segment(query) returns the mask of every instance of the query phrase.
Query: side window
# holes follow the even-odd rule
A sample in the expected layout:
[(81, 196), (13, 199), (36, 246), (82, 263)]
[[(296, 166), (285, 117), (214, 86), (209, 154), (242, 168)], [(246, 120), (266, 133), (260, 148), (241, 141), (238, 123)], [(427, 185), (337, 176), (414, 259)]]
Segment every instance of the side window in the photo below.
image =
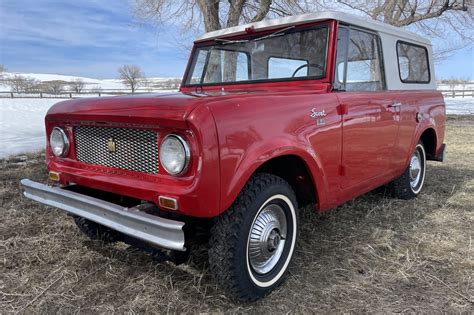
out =
[(293, 59), (273, 57), (270, 57), (268, 61), (268, 79), (283, 78), (288, 78), (293, 76), (296, 77), (308, 76), (308, 61), (304, 60)]
[(377, 35), (353, 29), (341, 28), (338, 43), (335, 75), (336, 79), (335, 86), (346, 91), (375, 91), (384, 89), (384, 76), (381, 57), (381, 52)]
[(421, 46), (404, 42), (399, 41), (397, 44), (397, 50), (399, 69), (400, 78), (403, 83), (429, 83), (430, 81), (429, 65), (428, 58), (428, 53), (426, 48)]

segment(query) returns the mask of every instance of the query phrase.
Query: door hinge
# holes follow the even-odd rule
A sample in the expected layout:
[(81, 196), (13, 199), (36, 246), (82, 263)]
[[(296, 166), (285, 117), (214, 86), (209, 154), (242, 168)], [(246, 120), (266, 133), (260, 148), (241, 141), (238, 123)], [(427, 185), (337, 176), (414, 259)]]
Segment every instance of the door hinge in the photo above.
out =
[(340, 115), (347, 115), (348, 113), (348, 105), (343, 103), (341, 103), (337, 108), (339, 116)]
[(340, 165), (339, 168), (339, 175), (341, 176), (345, 176), (346, 174), (346, 167), (344, 165)]

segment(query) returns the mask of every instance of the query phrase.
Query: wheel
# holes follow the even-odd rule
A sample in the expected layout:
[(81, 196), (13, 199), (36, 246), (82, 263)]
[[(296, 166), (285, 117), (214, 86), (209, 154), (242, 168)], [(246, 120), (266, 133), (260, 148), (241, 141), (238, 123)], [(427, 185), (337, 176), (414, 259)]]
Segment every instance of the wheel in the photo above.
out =
[(410, 159), (409, 164), (403, 174), (398, 178), (389, 184), (389, 190), (392, 195), (397, 198), (406, 200), (415, 198), (421, 191), (423, 187), (425, 178), (426, 166), (426, 155), (424, 147), (422, 142), (420, 141), (416, 146), (414, 151)]
[(289, 184), (279, 177), (268, 174), (256, 174), (248, 182), (234, 203), (226, 212), (219, 216), (211, 230), (209, 258), (211, 272), (218, 283), (230, 296), (239, 300), (248, 301), (256, 300), (266, 295), (282, 283), (287, 273), (288, 267), (293, 255), (298, 229), (298, 209), (295, 195)]
[(74, 220), (80, 231), (93, 240), (97, 240), (101, 241), (105, 243), (113, 243), (120, 240), (120, 233), (104, 226), (79, 216), (73, 216)]

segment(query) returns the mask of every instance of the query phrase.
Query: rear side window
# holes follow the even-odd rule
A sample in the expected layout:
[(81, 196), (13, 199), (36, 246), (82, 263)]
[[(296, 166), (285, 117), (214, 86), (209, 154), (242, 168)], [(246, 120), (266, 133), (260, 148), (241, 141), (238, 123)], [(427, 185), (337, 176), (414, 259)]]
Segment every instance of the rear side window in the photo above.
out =
[(428, 52), (425, 47), (405, 42), (397, 41), (397, 51), (399, 68), (399, 72), (400, 78), (403, 83), (430, 83), (430, 77), (428, 57)]

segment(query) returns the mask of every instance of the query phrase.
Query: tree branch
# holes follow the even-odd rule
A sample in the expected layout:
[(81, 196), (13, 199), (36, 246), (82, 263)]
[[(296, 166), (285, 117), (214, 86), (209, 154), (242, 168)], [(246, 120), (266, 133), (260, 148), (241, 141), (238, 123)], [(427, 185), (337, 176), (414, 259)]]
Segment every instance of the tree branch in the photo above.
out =
[(252, 19), (252, 22), (260, 21), (264, 19), (267, 15), (270, 9), (272, 2), (272, 0), (261, 0), (260, 3), (260, 7), (259, 9)]
[(425, 20), (435, 18), (440, 16), (447, 11), (468, 11), (467, 6), (460, 4), (455, 1), (452, 4), (450, 0), (445, 0), (442, 6), (432, 10), (431, 5), (426, 12), (421, 14), (416, 15), (416, 6), (412, 8), (411, 13), (407, 18), (398, 21), (394, 21), (396, 26), (404, 26), (408, 25)]
[(338, 2), (354, 10), (357, 10), (362, 12), (370, 16), (371, 16), (371, 13), (365, 8), (355, 5), (352, 4), (346, 1), (338, 0)]

